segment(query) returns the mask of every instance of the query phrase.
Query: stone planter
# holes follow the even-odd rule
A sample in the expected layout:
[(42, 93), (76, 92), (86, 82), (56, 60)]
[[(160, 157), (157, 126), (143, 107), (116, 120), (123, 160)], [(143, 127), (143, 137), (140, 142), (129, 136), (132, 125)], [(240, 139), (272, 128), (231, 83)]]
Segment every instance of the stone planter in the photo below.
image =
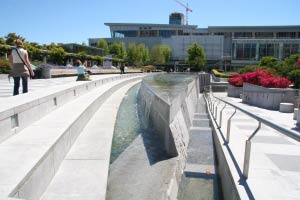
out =
[(294, 104), (297, 92), (297, 90), (288, 88), (267, 88), (247, 83), (243, 83), (243, 103), (245, 103), (259, 107), (268, 109), (273, 110), (279, 110), (280, 103), (284, 102), (287, 103), (292, 103)]
[(243, 87), (236, 87), (232, 85), (228, 84), (227, 91), (227, 96), (230, 97), (240, 98), (241, 94), (243, 94)]

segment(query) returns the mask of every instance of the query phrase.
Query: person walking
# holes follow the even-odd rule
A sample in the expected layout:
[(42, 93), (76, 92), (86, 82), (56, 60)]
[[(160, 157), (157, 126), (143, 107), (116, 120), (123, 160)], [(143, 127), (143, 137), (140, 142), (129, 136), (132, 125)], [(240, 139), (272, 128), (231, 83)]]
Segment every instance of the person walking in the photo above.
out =
[(121, 63), (120, 68), (120, 72), (121, 74), (125, 74), (125, 64), (123, 63)]
[(22, 80), (22, 89), (23, 93), (27, 93), (28, 91), (28, 78), (34, 76), (34, 73), (31, 67), (28, 54), (26, 50), (24, 48), (23, 41), (20, 39), (16, 39), (15, 42), (16, 48), (13, 48), (9, 57), (9, 61), (11, 69), (9, 76), (12, 76), (14, 80), (14, 85), (13, 94), (14, 96), (19, 94), (20, 80), (21, 78)]

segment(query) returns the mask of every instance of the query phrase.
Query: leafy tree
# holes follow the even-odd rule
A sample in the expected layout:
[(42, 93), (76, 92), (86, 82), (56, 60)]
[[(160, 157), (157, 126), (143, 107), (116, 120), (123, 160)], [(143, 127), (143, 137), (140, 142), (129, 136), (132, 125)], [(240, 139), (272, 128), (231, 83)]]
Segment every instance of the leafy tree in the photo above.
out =
[(5, 37), (7, 46), (8, 45), (14, 45), (14, 41), (17, 39), (21, 39), (23, 41), (26, 39), (20, 36), (21, 35), (16, 35), (16, 33), (10, 33), (6, 36)]
[(97, 44), (98, 49), (99, 48), (103, 48), (104, 50), (104, 55), (110, 54), (109, 53), (109, 48), (107, 43), (105, 39), (100, 39)]
[(123, 42), (122, 42), (119, 44), (120, 48), (120, 55), (119, 53), (118, 58), (122, 59), (126, 59), (127, 55), (125, 43)]
[(102, 65), (102, 64), (104, 60), (104, 58), (100, 56), (96, 55), (95, 57), (94, 55), (92, 59), (96, 61), (97, 63), (97, 65)]
[(6, 43), (5, 39), (1, 37), (0, 38), (0, 45), (5, 45)]
[(59, 46), (56, 46), (52, 44), (51, 48), (50, 49), (49, 54), (48, 54), (50, 59), (50, 61), (51, 59), (54, 64), (63, 65), (64, 63), (65, 58), (66, 60), (67, 54), (63, 48)]
[(80, 62), (85, 62), (86, 61), (88, 57), (87, 58), (87, 53), (85, 52), (79, 52), (75, 55), (76, 59), (78, 59), (82, 61)]
[(11, 50), (11, 48), (10, 47), (6, 45), (1, 45), (0, 43), (0, 54), (2, 57), (5, 53), (9, 53)]
[(204, 51), (200, 44), (199, 45), (195, 43), (196, 44), (191, 45), (188, 49), (188, 53), (187, 64), (192, 67), (198, 69), (203, 70), (206, 63), (206, 56)]
[(125, 43), (113, 43), (113, 44), (109, 46), (109, 53), (115, 55), (113, 56), (119, 59), (126, 59), (127, 54), (126, 51)]
[(137, 50), (140, 55), (137, 57), (141, 57), (140, 58), (142, 65), (143, 65), (147, 64), (150, 60), (149, 50), (144, 43), (142, 43), (137, 46)]
[(29, 43), (25, 42), (24, 44), (25, 48), (28, 52), (29, 56), (31, 60), (42, 60), (43, 58), (43, 56), (41, 52), (41, 47), (36, 43)]
[(137, 52), (137, 47), (135, 43), (130, 43), (128, 47), (127, 62), (131, 65), (135, 65), (137, 60), (138, 55), (137, 54), (138, 50)]
[(82, 46), (87, 46), (86, 42), (84, 40), (82, 43)]
[(121, 53), (120, 45), (116, 43), (113, 43), (113, 44), (109, 46), (109, 53), (112, 54), (114, 54), (117, 58)]
[(156, 45), (151, 49), (150, 54), (150, 59), (152, 63), (158, 65), (162, 65), (169, 61), (169, 60), (171, 56), (171, 48), (169, 46), (165, 45)]

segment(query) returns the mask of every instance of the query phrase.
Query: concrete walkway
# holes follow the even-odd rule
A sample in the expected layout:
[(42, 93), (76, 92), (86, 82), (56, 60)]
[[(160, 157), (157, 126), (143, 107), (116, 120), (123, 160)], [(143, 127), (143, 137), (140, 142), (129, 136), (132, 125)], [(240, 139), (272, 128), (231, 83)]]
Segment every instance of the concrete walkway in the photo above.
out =
[[(49, 79), (33, 79), (29, 80), (29, 85), (28, 87), (29, 93), (34, 91), (43, 90), (43, 89), (59, 85), (75, 82), (77, 78), (78, 77), (74, 76), (72, 77), (55, 78)], [(13, 96), (13, 78), (10, 78), (10, 82), (6, 75), (1, 74), (0, 79), (0, 98)], [(108, 74), (106, 75), (95, 75), (91, 76), (91, 80), (96, 80), (105, 78), (109, 77), (120, 76), (119, 74)], [(21, 95), (22, 93), (22, 85), (20, 82), (20, 87), (19, 89)]]
[[(280, 200), (285, 199), (300, 199), (300, 143), (282, 134), (267, 126), (263, 125), (252, 141), (250, 163), (249, 175), (247, 180), (243, 180), (242, 175), (244, 159), (245, 146), (245, 142), (257, 127), (258, 123), (257, 121), (238, 111), (236, 115), (232, 118), (230, 142), (227, 149), (223, 139), (226, 138), (227, 128), (227, 120), (235, 110), (229, 106), (223, 112), (222, 128), (217, 133), (218, 138), (223, 144), (223, 149), (227, 155), (228, 163), (241, 199), (276, 199)], [(278, 111), (273, 111), (243, 104), (241, 99), (226, 97), (226, 93), (215, 93), (215, 95), (240, 107), (245, 109), (250, 112), (296, 132), (299, 130), (296, 124), (296, 120), (293, 120), (293, 113), (281, 113)], [(224, 104), (220, 104), (217, 111), (220, 111)], [(219, 123), (219, 116), (217, 121)]]

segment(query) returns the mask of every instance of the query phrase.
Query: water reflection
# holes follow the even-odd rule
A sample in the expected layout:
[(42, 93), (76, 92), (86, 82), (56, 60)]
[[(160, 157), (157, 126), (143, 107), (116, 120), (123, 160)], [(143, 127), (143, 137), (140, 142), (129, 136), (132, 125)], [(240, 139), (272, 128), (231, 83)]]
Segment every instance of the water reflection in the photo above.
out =
[(167, 102), (169, 102), (169, 99), (172, 99), (177, 96), (180, 91), (184, 90), (189, 83), (194, 80), (194, 79), (196, 75), (191, 75), (176, 73), (170, 73), (168, 74), (157, 74), (150, 76), (145, 77), (143, 80), (150, 88)]

